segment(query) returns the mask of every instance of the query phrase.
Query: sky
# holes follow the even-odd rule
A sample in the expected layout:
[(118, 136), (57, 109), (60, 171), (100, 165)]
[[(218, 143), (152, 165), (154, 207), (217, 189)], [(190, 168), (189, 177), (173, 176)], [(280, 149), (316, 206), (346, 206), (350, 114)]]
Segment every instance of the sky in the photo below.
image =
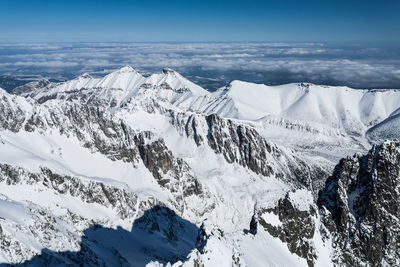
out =
[(397, 13), (400, 9), (400, 1), (396, 0), (302, 0), (276, 0), (272, 1), (252, 0), (243, 1), (231, 0), (170, 0), (166, 1), (156, 0), (114, 0), (110, 1), (66, 0), (0, 0), (0, 42), (202, 42), (299, 42), (310, 41), (317, 42), (400, 43), (400, 17)]

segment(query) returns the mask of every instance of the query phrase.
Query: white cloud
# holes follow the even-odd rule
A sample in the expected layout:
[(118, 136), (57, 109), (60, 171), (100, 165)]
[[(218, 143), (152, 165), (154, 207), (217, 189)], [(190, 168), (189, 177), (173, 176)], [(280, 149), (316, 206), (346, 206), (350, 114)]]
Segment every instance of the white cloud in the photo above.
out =
[(223, 78), (223, 82), (235, 79), (245, 79), (251, 81), (270, 83), (279, 83), (299, 81), (309, 81), (317, 83), (327, 83), (349, 85), (359, 87), (400, 87), (400, 60), (398, 50), (372, 47), (346, 47), (332, 46), (316, 43), (291, 44), (287, 43), (256, 43), (252, 44), (244, 43), (192, 43), (172, 44), (97, 43), (93, 44), (38, 44), (0, 45), (0, 74), (5, 73), (31, 74), (50, 73), (78, 75), (82, 72), (105, 73), (109, 70), (128, 64), (145, 73), (157, 71), (164, 67), (171, 67), (191, 77), (202, 76), (202, 80), (212, 81)]

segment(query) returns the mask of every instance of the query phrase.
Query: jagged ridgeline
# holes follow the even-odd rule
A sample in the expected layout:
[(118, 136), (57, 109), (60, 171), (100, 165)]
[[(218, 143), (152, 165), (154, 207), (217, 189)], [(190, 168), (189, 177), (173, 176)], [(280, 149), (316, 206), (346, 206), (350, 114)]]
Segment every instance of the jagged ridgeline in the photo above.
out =
[(212, 93), (191, 82), (169, 68), (146, 78), (128, 66), (100, 78), (85, 74), (70, 81), (57, 83), (41, 80), (15, 88), (12, 95), (0, 89), (0, 265), (117, 266), (400, 266), (399, 186), (400, 174), (400, 142), (385, 140), (398, 138), (399, 128), (397, 121), (400, 105), (400, 90), (356, 90), (345, 87), (330, 87), (304, 83), (270, 86), (235, 81)]

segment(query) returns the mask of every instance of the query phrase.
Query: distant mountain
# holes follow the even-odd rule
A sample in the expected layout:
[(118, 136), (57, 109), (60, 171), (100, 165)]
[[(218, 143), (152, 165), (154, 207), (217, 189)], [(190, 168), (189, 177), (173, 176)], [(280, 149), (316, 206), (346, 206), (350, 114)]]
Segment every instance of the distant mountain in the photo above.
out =
[(18, 87), (12, 92), (27, 97), (31, 97), (35, 99), (40, 103), (44, 102), (50, 99), (78, 99), (83, 101), (96, 102), (100, 102), (104, 105), (113, 106), (120, 105), (136, 95), (151, 88), (157, 91), (173, 91), (176, 93), (189, 92), (194, 95), (203, 95), (209, 93), (199, 86), (194, 84), (183, 77), (178, 73), (170, 69), (165, 69), (160, 73), (154, 74), (146, 78), (129, 66), (127, 66), (107, 75), (103, 78), (93, 78), (86, 73), (72, 80), (65, 82), (48, 84), (42, 87), (35, 88), (35, 90), (25, 91)]
[(0, 75), (0, 87), (9, 92), (11, 92), (14, 88), (25, 85), (27, 83), (33, 80), (32, 77), (22, 77), (24, 78), (10, 76), (6, 75)]
[(17, 94), (19, 95), (31, 93), (33, 91), (44, 88), (45, 87), (50, 85), (52, 83), (46, 79), (42, 79), (38, 81), (33, 81), (28, 83), (14, 88), (12, 91), (13, 94)]
[(396, 266), (400, 264), (400, 255), (395, 251), (400, 215), (397, 211), (400, 172), (398, 166), (400, 143), (386, 140), (397, 137), (400, 90), (357, 90), (346, 87), (330, 87), (304, 83), (273, 86), (234, 81), (214, 92), (209, 92), (168, 68), (146, 78), (127, 65), (101, 78), (94, 78), (86, 73), (70, 81), (54, 83), (44, 80), (17, 87), (12, 94), (0, 89), (0, 232), (0, 263), (29, 265), (142, 266), (270, 266)]

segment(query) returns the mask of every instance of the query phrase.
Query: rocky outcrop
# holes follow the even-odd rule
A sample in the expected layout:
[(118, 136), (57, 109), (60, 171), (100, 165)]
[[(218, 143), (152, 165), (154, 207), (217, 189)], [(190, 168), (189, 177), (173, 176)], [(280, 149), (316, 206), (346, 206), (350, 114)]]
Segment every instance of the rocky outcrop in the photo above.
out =
[(284, 198), (280, 199), (274, 208), (260, 208), (253, 216), (250, 223), (250, 228), (249, 232), (254, 235), (257, 234), (257, 228), (261, 227), (271, 235), (279, 239), (286, 244), (290, 252), (306, 259), (309, 266), (314, 266), (314, 262), (317, 258), (317, 252), (313, 243), (313, 239), (316, 229), (315, 221), (317, 217), (316, 211), (313, 204), (311, 194), (309, 198), (310, 203), (307, 203), (307, 199), (296, 200), (299, 194), (307, 196), (308, 192), (303, 190), (296, 192), (288, 192)]
[(64, 104), (54, 108), (50, 108), (42, 105), (37, 107), (36, 111), (32, 115), (28, 117), (24, 127), (24, 131), (37, 131), (51, 129), (57, 129), (61, 134), (68, 135), (74, 135), (81, 141), (83, 146), (90, 149), (101, 153), (113, 160), (121, 160), (135, 164), (139, 159), (137, 150), (134, 143), (134, 136), (137, 134), (127, 125), (123, 121), (113, 118), (113, 116), (103, 108), (92, 106), (88, 106), (75, 103), (64, 102)]
[(400, 265), (400, 195), (400, 142), (386, 142), (381, 145), (375, 146), (365, 155), (358, 154), (341, 160), (331, 177), (327, 180), (325, 189), (321, 191), (318, 202), (325, 224), (332, 234), (337, 251), (336, 264), (348, 266), (379, 266), (383, 265), (396, 266)]
[[(171, 201), (177, 210), (182, 214), (186, 211), (194, 214), (201, 215), (207, 212), (211, 212), (215, 205), (212, 203), (205, 205), (204, 199), (210, 198), (209, 192), (203, 188), (188, 164), (182, 158), (175, 158), (171, 151), (167, 147), (162, 139), (148, 140), (145, 135), (141, 134), (135, 135), (135, 143), (142, 161), (147, 168), (161, 187), (167, 189), (172, 195)], [(194, 203), (198, 203), (197, 207), (191, 207), (187, 205), (187, 201), (191, 201)]]
[(202, 189), (200, 184), (195, 177), (190, 168), (182, 159), (174, 157), (172, 153), (166, 146), (163, 140), (159, 139), (152, 141), (146, 141), (144, 134), (135, 135), (135, 143), (138, 148), (140, 156), (144, 164), (150, 171), (161, 186), (168, 188), (170, 192), (175, 193), (181, 191), (182, 195), (181, 198), (189, 196), (193, 194), (198, 195), (203, 194)]
[(138, 197), (127, 188), (125, 189), (117, 187), (113, 187), (97, 181), (86, 181), (79, 178), (65, 175), (60, 175), (51, 171), (50, 169), (42, 167), (40, 173), (35, 173), (29, 172), (24, 169), (6, 164), (0, 164), (0, 183), (5, 183), (8, 185), (18, 185), (41, 186), (54, 192), (61, 195), (67, 195), (81, 199), (81, 201), (88, 203), (95, 203), (106, 207), (110, 207), (116, 210), (122, 219), (133, 217), (138, 212), (137, 207), (140, 206), (144, 207), (149, 206), (150, 202), (142, 203), (138, 204)]
[(267, 157), (267, 153), (279, 157), (280, 155), (278, 150), (267, 142), (253, 129), (240, 125), (236, 125), (232, 120), (224, 120), (215, 114), (205, 117), (208, 125), (208, 143), (213, 150), (223, 155), (228, 162), (235, 162), (265, 176), (269, 176), (274, 174), (273, 168), (266, 161)]
[(6, 93), (2, 93), (0, 88), (0, 129), (5, 129), (9, 130), (13, 132), (18, 132), (26, 119), (26, 114), (27, 110), (23, 107), (30, 107), (34, 101), (30, 100), (26, 100), (19, 97), (9, 95)]
[(328, 175), (327, 170), (316, 164), (315, 165), (302, 159), (294, 153), (290, 151), (284, 151), (275, 145), (267, 141), (252, 127), (237, 123), (228, 119), (222, 119), (217, 115), (213, 114), (206, 117), (208, 128), (208, 133), (207, 138), (209, 146), (217, 153), (221, 153), (229, 163), (237, 163), (248, 168), (254, 172), (265, 176), (269, 176), (273, 175), (298, 188), (304, 186), (311, 190), (315, 191), (321, 187), (321, 183)]

